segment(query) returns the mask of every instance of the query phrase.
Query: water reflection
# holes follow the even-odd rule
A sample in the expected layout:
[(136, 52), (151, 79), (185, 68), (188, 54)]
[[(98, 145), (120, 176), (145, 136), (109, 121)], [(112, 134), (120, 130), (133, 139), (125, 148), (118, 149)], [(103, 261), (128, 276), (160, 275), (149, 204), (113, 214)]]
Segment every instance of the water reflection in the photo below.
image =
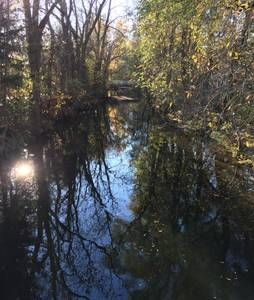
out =
[(131, 224), (119, 221), (115, 224), (114, 231), (119, 244), (120, 253), (119, 268), (121, 273), (130, 272), (134, 278), (141, 278), (146, 281), (146, 286), (141, 291), (137, 290), (131, 294), (133, 299), (154, 298), (165, 299), (253, 299), (253, 290), (250, 283), (253, 275), (253, 259), (251, 253), (253, 246), (253, 213), (254, 209), (253, 194), (249, 192), (249, 186), (242, 176), (242, 170), (232, 166), (223, 165), (219, 151), (215, 155), (210, 151), (213, 146), (207, 141), (195, 137), (191, 139), (180, 131), (160, 128), (155, 128), (149, 131), (149, 142), (139, 153), (135, 159), (135, 192), (133, 196), (131, 205), (136, 214), (135, 220)]
[(11, 172), (11, 176), (13, 179), (14, 180), (25, 180), (25, 181), (33, 179), (34, 175), (34, 166), (33, 161), (29, 160), (21, 160), (16, 163)]
[[(24, 157), (2, 163), (0, 169), (1, 190), (0, 215), (0, 291), (2, 299), (156, 299), (253, 299), (253, 225), (254, 213), (252, 170), (224, 163), (225, 152), (207, 139), (185, 134), (181, 131), (164, 126), (140, 104), (113, 107), (91, 107), (88, 112), (64, 126), (58, 125), (48, 138), (28, 147), (28, 153), (33, 153), (33, 157)], [(18, 181), (34, 178), (30, 183), (13, 186), (13, 175)]]

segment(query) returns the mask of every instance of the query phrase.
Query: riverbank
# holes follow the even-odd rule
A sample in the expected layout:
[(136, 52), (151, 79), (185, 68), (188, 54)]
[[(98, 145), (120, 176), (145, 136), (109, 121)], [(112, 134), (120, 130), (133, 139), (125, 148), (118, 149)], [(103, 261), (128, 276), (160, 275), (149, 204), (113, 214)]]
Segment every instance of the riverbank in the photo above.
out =
[(245, 165), (249, 166), (254, 167), (254, 135), (251, 130), (244, 129), (235, 131), (226, 124), (222, 124), (218, 127), (217, 116), (213, 113), (209, 118), (209, 115), (204, 123), (204, 119), (198, 119), (197, 117), (191, 120), (185, 119), (177, 114), (169, 113), (171, 114), (165, 114), (163, 118), (166, 123), (170, 126), (181, 129), (188, 134), (194, 134), (198, 136), (202, 136), (214, 141), (218, 146), (221, 150), (221, 152), (225, 152), (230, 153), (231, 157), (232, 157), (231, 162), (237, 165)]

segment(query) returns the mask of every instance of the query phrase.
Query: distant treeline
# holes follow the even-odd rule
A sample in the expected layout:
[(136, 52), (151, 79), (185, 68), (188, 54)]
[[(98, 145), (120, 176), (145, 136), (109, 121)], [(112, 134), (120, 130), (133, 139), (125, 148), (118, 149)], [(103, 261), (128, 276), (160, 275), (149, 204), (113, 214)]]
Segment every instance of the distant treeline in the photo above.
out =
[(24, 0), (19, 2), (12, 0), (5, 0), (0, 2), (0, 93), (1, 103), (5, 105), (9, 114), (15, 112), (16, 117), (24, 116), (24, 112), (30, 111), (36, 128), (41, 126), (41, 116), (44, 99), (58, 99), (58, 105), (71, 98), (89, 98), (93, 97), (102, 98), (106, 95), (107, 83), (110, 77), (113, 63), (115, 71), (118, 62), (124, 51), (124, 45), (126, 38), (126, 29), (122, 20), (117, 21), (111, 16), (112, 6), (111, 0), (83, 0), (79, 1), (73, 0)]

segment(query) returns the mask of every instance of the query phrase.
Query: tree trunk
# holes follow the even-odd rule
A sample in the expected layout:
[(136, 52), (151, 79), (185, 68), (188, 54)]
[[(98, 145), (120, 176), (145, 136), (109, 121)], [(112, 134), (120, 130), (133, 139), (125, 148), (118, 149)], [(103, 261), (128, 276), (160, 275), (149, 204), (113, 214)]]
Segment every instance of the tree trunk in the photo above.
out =
[(31, 118), (33, 131), (36, 135), (40, 133), (41, 127), (41, 112), (40, 108), (41, 88), (40, 76), (41, 64), (42, 40), (41, 35), (37, 28), (36, 24), (34, 29), (30, 31), (29, 35), (28, 50), (30, 67), (32, 83), (32, 101), (33, 99), (32, 108), (32, 114)]

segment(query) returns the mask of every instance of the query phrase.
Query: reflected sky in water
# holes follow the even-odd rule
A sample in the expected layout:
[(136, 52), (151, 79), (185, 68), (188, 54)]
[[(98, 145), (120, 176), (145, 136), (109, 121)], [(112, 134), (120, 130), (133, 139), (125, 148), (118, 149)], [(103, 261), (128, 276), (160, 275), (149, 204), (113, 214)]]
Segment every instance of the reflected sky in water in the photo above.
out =
[[(26, 153), (20, 148), (20, 155), (13, 154), (1, 161), (0, 174), (1, 189), (0, 194), (0, 299), (148, 299), (201, 300), (207, 299), (234, 300), (253, 300), (254, 261), (253, 257), (254, 241), (254, 225), (253, 170), (248, 167), (238, 167), (233, 162), (225, 164), (226, 151), (207, 138), (188, 135), (183, 131), (166, 126), (140, 102), (136, 104), (94, 107), (66, 125), (59, 125), (45, 138), (34, 145), (28, 143)], [(229, 156), (226, 161), (232, 161)]]

